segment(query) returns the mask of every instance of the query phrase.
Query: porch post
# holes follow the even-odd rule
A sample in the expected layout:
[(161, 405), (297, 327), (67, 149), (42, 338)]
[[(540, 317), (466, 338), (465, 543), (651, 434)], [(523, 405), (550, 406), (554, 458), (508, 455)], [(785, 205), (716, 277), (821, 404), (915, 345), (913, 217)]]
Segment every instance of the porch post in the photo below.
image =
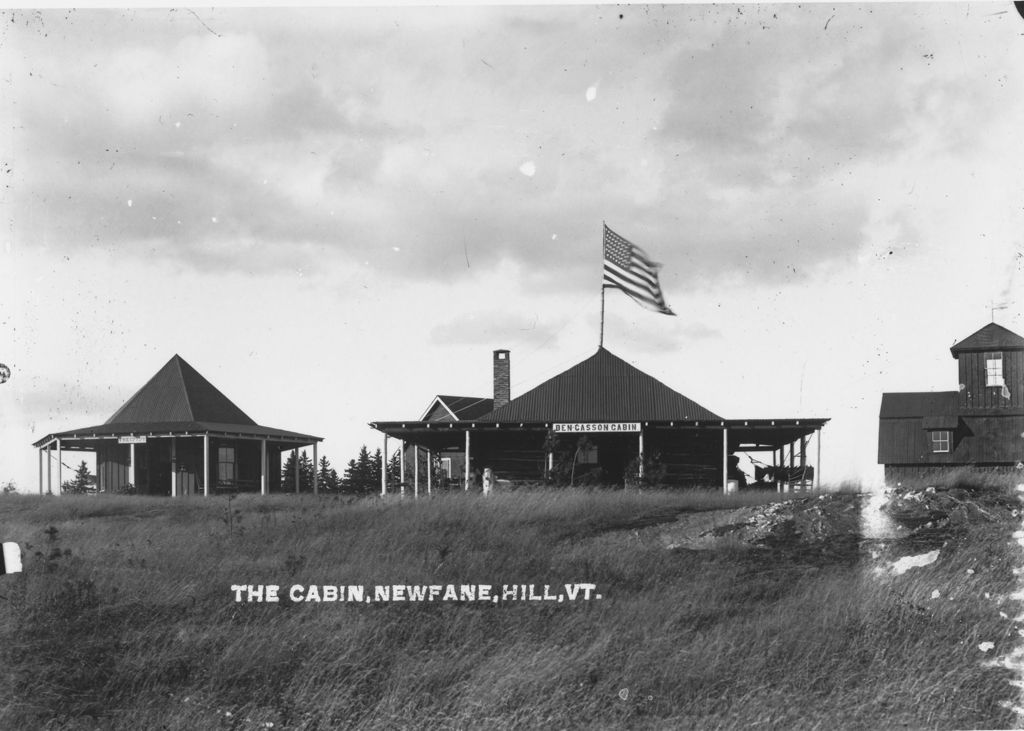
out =
[(52, 463), (51, 448), (50, 444), (47, 444), (46, 449), (46, 480), (47, 494), (52, 495)]
[(427, 449), (427, 494), (432, 495), (432, 484), (433, 462), (433, 454), (431, 449)]
[(793, 492), (792, 476), (795, 463), (795, 441), (789, 443), (789, 454), (786, 485), (787, 485), (785, 492)]
[(294, 483), (295, 493), (299, 495), (300, 489), (299, 455), (297, 447), (293, 449), (293, 465)]
[(318, 469), (317, 442), (314, 440), (313, 447), (313, 487), (314, 495), (318, 495)]
[(177, 438), (172, 435), (171, 440), (170, 461), (171, 459), (171, 497), (174, 498), (178, 496), (177, 473), (177, 457), (176, 450)]
[(806, 479), (806, 449), (807, 437), (803, 435), (800, 440), (800, 458), (801, 480), (801, 491), (806, 491), (808, 487)]
[(464, 477), (464, 491), (468, 491), (470, 483), (470, 432), (467, 428), (465, 435), (465, 454)]
[(722, 428), (722, 484), (723, 493), (727, 493), (728, 489), (728, 429), (724, 425)]
[(638, 478), (642, 479), (644, 476), (644, 434), (641, 426), (641, 429), (639, 433), (638, 456), (639, 463), (638, 472)]
[(419, 491), (419, 449), (418, 445), (414, 444), (414, 497), (418, 499)]
[(57, 472), (58, 492), (62, 491), (62, 446), (61, 441), (58, 437), (57, 442)]
[[(777, 450), (774, 446), (771, 451), (772, 459), (772, 467), (775, 468), (777, 467)], [(780, 484), (773, 468), (772, 478), (777, 492), (781, 492)]]
[(382, 497), (386, 496), (388, 484), (387, 484), (388, 438), (387, 433), (384, 433), (383, 449), (381, 463), (381, 495)]
[(43, 496), (43, 449), (40, 447), (38, 450), (38, 455), (39, 477), (38, 483), (39, 485), (39, 494)]
[(267, 464), (267, 442), (266, 438), (260, 439), (261, 445), (261, 468), (260, 472), (261, 488), (261, 495), (268, 495)]
[(405, 489), (405, 455), (406, 443), (404, 439), (400, 441), (399, 459), (400, 473), (400, 492), (404, 497)]
[(816, 430), (816, 449), (817, 447), (816, 461), (814, 479), (814, 485), (815, 489), (820, 489), (821, 485), (820, 478), (821, 443), (821, 430), (820, 428)]
[(136, 474), (135, 469), (136, 465), (135, 444), (131, 443), (129, 446), (129, 467), (128, 482), (134, 487), (136, 480)]
[(209, 488), (210, 466), (210, 442), (209, 433), (203, 435), (203, 491), (204, 497), (209, 497), (210, 492)]

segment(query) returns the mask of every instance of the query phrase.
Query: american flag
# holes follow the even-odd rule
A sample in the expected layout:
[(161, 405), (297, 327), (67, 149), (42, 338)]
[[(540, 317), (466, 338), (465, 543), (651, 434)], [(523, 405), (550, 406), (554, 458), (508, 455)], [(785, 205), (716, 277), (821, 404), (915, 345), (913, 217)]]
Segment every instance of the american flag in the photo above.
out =
[(665, 303), (661, 290), (657, 274), (660, 264), (652, 261), (642, 249), (619, 235), (604, 224), (604, 265), (603, 286), (619, 288), (644, 307), (668, 315), (676, 315)]

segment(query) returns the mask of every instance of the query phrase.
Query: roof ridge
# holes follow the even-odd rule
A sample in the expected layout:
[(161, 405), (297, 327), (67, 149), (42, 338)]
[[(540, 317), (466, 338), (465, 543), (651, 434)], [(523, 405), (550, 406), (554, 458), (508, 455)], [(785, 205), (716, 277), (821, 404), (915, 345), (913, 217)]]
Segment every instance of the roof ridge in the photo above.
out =
[(184, 395), (186, 408), (189, 415), (193, 421), (197, 421), (196, 416), (192, 406), (188, 385), (185, 380), (185, 376), (182, 369), (181, 365), (184, 361), (179, 354), (175, 353), (173, 360), (175, 361), (175, 365), (177, 366), (179, 378), (181, 382), (182, 390)]

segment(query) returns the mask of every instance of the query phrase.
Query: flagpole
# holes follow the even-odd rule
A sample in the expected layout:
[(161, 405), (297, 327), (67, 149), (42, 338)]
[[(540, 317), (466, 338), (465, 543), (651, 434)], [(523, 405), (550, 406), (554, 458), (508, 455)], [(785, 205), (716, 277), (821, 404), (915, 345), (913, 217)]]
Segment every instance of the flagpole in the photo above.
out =
[[(604, 314), (605, 314), (605, 290), (604, 277), (602, 274), (601, 297), (601, 309), (600, 322), (599, 345), (599, 349), (604, 347), (603, 346)], [(602, 234), (602, 258), (606, 257), (605, 248), (604, 237)], [(606, 222), (602, 220), (602, 231), (607, 228)]]
[(599, 348), (603, 348), (604, 312), (605, 314), (605, 287), (602, 282), (601, 293), (601, 310), (600, 327)]

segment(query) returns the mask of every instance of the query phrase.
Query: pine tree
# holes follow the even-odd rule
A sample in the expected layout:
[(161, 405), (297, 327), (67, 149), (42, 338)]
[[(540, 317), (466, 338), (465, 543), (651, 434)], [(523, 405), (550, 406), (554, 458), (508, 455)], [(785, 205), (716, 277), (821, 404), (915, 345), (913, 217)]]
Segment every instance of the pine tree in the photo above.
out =
[(350, 460), (340, 482), (340, 491), (350, 494), (365, 495), (375, 492), (380, 483), (379, 472), (379, 450), (376, 457), (371, 456), (364, 444), (355, 459)]
[(396, 450), (389, 459), (387, 468), (388, 482), (390, 486), (398, 486), (401, 478), (401, 457), (400, 452)]
[(83, 460), (75, 471), (74, 479), (64, 482), (61, 486), (62, 492), (70, 494), (82, 494), (92, 491), (95, 481), (85, 460)]
[(330, 467), (330, 463), (326, 456), (322, 456), (319, 461), (318, 470), (318, 480), (320, 490), (327, 492), (337, 492), (339, 488), (338, 477), (337, 471)]

